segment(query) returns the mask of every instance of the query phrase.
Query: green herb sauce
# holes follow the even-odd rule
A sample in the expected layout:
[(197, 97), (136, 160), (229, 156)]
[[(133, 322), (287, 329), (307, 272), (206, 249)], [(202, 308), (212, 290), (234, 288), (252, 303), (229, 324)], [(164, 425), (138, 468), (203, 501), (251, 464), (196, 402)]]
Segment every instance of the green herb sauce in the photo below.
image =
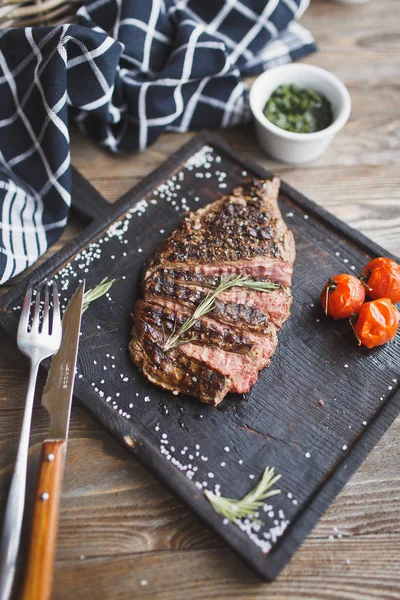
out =
[(264, 109), (264, 114), (269, 121), (280, 128), (291, 132), (300, 133), (313, 133), (324, 129), (331, 125), (333, 121), (333, 116), (331, 104), (323, 95), (311, 89), (301, 89), (293, 84), (288, 85), (281, 85), (275, 90), (269, 99)]

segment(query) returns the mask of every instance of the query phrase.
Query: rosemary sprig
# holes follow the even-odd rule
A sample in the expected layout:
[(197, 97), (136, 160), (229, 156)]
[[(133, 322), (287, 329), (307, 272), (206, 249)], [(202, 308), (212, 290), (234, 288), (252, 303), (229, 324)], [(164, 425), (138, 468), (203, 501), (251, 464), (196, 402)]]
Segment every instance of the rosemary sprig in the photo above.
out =
[(235, 277), (231, 275), (225, 277), (221, 277), (219, 285), (213, 292), (209, 292), (203, 300), (197, 307), (194, 312), (182, 325), (177, 332), (173, 332), (166, 341), (163, 350), (167, 351), (187, 343), (189, 339), (183, 337), (186, 332), (193, 327), (197, 320), (209, 313), (214, 307), (216, 298), (223, 292), (233, 287), (239, 287), (266, 292), (270, 292), (279, 288), (279, 284), (270, 282), (264, 282), (251, 280), (247, 275), (243, 276), (239, 275)]
[(252, 280), (247, 276), (243, 276), (241, 281), (234, 284), (236, 287), (240, 287), (252, 290), (264, 292), (270, 292), (280, 288), (280, 286), (278, 283), (257, 281), (256, 280)]
[(115, 281), (115, 279), (108, 280), (107, 276), (95, 287), (86, 291), (84, 294), (83, 303), (82, 313), (86, 311), (90, 304), (94, 301), (106, 294), (111, 287)]
[(225, 518), (234, 523), (239, 520), (247, 518), (255, 522), (258, 511), (263, 505), (266, 499), (280, 493), (281, 489), (271, 489), (281, 477), (281, 475), (275, 475), (274, 468), (266, 467), (262, 477), (258, 484), (241, 500), (237, 500), (218, 496), (212, 492), (207, 490), (204, 493), (216, 512)]

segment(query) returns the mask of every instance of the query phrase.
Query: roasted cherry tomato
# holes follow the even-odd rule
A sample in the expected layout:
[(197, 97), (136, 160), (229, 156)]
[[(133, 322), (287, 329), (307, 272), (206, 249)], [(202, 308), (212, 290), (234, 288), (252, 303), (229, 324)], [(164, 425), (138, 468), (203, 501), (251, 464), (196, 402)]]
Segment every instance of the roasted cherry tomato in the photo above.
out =
[(398, 329), (400, 318), (400, 313), (388, 297), (364, 303), (359, 312), (353, 327), (359, 343), (364, 345), (371, 349), (372, 348), (384, 344), (394, 338)]
[(365, 299), (365, 286), (355, 276), (348, 274), (340, 274), (329, 279), (324, 288), (321, 294), (320, 299), (321, 304), (326, 314), (331, 316), (335, 319), (349, 318), (353, 314), (358, 312)]
[(361, 279), (367, 287), (367, 295), (374, 299), (383, 298), (389, 298), (394, 303), (400, 302), (400, 265), (388, 258), (382, 257), (371, 260), (363, 269)]

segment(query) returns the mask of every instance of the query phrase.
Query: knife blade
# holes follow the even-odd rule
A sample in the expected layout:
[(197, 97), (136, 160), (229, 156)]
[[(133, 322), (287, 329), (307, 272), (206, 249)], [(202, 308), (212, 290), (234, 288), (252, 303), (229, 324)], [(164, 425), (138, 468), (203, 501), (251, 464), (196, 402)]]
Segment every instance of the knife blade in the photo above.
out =
[(41, 403), (49, 412), (51, 419), (51, 424), (48, 439), (68, 439), (68, 434), (76, 365), (79, 342), (79, 338), (84, 292), (84, 283), (82, 283), (72, 297), (64, 313), (62, 321), (62, 342), (59, 350), (52, 360), (45, 387), (43, 391)]
[(43, 443), (35, 501), (30, 545), (27, 569), (22, 596), (22, 600), (49, 600), (51, 594), (59, 515), (59, 504), (68, 433), (77, 359), (84, 292), (84, 283), (82, 283), (71, 298), (65, 311), (62, 322), (62, 339), (60, 349), (52, 360), (42, 398), (42, 404), (50, 414), (51, 422), (48, 437)]

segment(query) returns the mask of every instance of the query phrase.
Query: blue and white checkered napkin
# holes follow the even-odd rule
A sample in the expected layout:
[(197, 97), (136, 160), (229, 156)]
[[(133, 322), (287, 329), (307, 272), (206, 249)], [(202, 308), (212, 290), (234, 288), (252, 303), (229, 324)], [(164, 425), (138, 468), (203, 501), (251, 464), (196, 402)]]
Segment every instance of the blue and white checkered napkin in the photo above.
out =
[(270, 67), (297, 59), (315, 50), (314, 41), (310, 33), (295, 21), (308, 6), (308, 0), (93, 0), (78, 11), (78, 25), (1, 30), (0, 38), (0, 284), (4, 282), (34, 263), (59, 236), (65, 227), (71, 200), (68, 118), (74, 121), (82, 132), (114, 152), (128, 152), (145, 148), (156, 140), (162, 131), (183, 131), (207, 127), (222, 128), (248, 121), (247, 87), (241, 76), (260, 72)]

